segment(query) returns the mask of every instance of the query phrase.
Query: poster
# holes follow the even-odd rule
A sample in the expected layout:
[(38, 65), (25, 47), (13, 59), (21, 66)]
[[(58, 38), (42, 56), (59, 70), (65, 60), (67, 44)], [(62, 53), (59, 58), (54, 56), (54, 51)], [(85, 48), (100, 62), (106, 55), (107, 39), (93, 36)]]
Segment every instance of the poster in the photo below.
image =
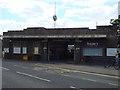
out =
[(38, 47), (34, 47), (34, 54), (38, 54), (39, 52), (39, 48)]
[(22, 49), (22, 53), (25, 54), (27, 54), (27, 47), (23, 47)]
[(9, 48), (4, 48), (4, 52), (6, 53), (9, 53)]
[(13, 53), (16, 54), (20, 54), (21, 52), (21, 48), (19, 47), (14, 47), (13, 49)]

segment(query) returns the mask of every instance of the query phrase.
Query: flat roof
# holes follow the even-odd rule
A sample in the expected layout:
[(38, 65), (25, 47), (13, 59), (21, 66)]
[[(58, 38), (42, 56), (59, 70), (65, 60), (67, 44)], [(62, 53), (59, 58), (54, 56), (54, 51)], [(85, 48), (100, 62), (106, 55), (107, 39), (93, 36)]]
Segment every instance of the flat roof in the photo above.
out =
[(90, 34), (92, 35), (35, 35), (37, 36), (31, 35), (19, 35), (7, 36), (8, 35), (2, 37), (5, 38), (106, 38), (108, 36), (106, 35), (98, 35), (94, 34), (96, 35)]

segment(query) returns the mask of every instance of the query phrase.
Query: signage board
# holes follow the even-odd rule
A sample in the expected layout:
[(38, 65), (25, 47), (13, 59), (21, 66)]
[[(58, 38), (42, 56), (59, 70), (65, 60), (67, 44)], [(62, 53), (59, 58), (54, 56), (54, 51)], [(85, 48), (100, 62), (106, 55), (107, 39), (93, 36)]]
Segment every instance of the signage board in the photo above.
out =
[(117, 48), (107, 48), (107, 56), (115, 56), (117, 52)]
[(22, 53), (25, 54), (27, 53), (27, 47), (23, 47), (22, 49)]
[(34, 47), (34, 54), (38, 54), (39, 52), (39, 48), (38, 47)]
[(13, 49), (13, 53), (16, 54), (20, 54), (21, 52), (21, 48), (19, 47), (14, 47)]
[(83, 41), (83, 46), (86, 47), (103, 47), (103, 42), (101, 41), (85, 41), (84, 43)]

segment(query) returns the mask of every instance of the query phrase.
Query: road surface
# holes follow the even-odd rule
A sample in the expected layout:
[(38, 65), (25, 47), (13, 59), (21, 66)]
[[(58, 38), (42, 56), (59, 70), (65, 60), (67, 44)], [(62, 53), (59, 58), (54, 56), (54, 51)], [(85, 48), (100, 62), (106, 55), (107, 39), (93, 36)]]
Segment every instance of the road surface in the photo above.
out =
[(2, 72), (2, 88), (74, 88), (78, 89), (83, 88), (118, 88), (119, 86), (118, 82), (118, 78), (120, 78), (120, 77), (111, 75), (100, 74), (96, 73), (92, 73), (84, 71), (68, 69), (66, 68), (61, 68), (57, 66), (59, 65), (47, 64), (38, 62), (22, 61), (8, 60), (4, 60), (2, 63), (2, 68), (1, 66)]

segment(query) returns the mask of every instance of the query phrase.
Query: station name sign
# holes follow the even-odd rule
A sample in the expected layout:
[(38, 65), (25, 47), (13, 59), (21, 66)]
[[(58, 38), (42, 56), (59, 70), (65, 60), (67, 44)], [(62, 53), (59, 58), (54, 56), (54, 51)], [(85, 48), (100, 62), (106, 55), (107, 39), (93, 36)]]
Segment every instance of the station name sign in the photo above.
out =
[(104, 44), (100, 41), (87, 41), (83, 43), (83, 46), (86, 47), (102, 47), (103, 45)]
[(87, 42), (87, 46), (89, 46), (98, 47), (99, 43), (97, 42)]

